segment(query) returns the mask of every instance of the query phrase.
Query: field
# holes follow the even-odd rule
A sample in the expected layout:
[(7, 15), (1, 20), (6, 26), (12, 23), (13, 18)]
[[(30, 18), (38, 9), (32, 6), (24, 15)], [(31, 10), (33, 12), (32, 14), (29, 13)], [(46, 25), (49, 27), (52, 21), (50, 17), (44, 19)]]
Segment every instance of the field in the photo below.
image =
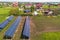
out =
[(41, 34), (37, 37), (40, 37), (41, 39), (42, 40), (60, 40), (60, 32), (45, 32)]
[(9, 16), (0, 16), (1, 20), (0, 18), (0, 23), (1, 23), (5, 20), (7, 19), (5, 18)]
[(3, 18), (1, 19), (0, 19), (0, 23), (2, 23), (5, 19), (6, 21), (7, 16), (8, 17), (10, 9), (12, 8), (10, 7), (3, 7), (5, 8), (0, 8), (0, 18)]
[(32, 18), (33, 24), (34, 22), (35, 27), (31, 27), (35, 30), (33, 31), (32, 32), (32, 37), (31, 35), (32, 39), (33, 40), (38, 40), (36, 39), (41, 40), (60, 40), (60, 31), (59, 33), (60, 29), (60, 16), (53, 17), (41, 16), (33, 16)]
[(8, 15), (11, 8), (12, 7), (3, 7), (5, 8), (0, 8), (0, 15), (3, 14), (4, 14)]
[[(30, 32), (31, 30), (30, 34), (31, 32), (30, 36), (30, 40), (60, 40), (60, 16), (44, 16), (40, 15), (38, 16), (30, 16)], [(0, 8), (0, 24), (6, 20), (8, 16), (9, 18), (8, 14), (9, 16), (9, 10), (10, 12), (11, 7), (3, 7), (5, 8)], [(21, 34), (23, 26), (25, 20), (25, 16), (23, 16), (22, 19), (21, 24), (19, 24), (19, 28), (16, 30), (18, 30), (17, 33), (14, 34), (16, 34), (13, 39), (16, 40), (22, 39), (20, 38), (21, 36)], [(3, 40), (4, 34), (10, 26), (11, 26), (14, 21), (15, 19), (16, 21), (16, 16), (14, 16), (13, 20), (10, 22), (9, 23), (2, 31), (0, 31), (1, 36), (0, 34), (0, 40)], [(47, 9), (50, 8), (46, 5), (42, 6)], [(60, 8), (56, 6), (52, 7), (54, 6), (50, 7), (51, 9), (54, 8)], [(18, 12), (22, 14), (23, 12), (24, 11), (20, 12)], [(21, 26), (21, 27), (20, 28), (20, 26)], [(15, 36), (16, 36), (16, 37), (15, 38)]]

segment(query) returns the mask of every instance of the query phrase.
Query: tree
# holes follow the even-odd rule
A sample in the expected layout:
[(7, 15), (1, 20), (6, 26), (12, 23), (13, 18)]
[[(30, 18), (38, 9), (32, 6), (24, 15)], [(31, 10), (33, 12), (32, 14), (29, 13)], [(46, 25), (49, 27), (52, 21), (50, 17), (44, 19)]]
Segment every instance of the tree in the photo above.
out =
[(34, 10), (34, 6), (30, 6), (32, 7), (30, 8), (32, 13)]
[(10, 10), (10, 15), (19, 15), (19, 8), (17, 7), (13, 8)]

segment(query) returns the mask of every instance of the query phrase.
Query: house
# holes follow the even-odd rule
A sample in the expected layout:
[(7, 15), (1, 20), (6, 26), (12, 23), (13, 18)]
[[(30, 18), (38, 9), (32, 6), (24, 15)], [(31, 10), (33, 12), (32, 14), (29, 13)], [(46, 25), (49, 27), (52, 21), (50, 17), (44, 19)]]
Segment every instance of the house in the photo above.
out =
[(36, 3), (36, 7), (38, 10), (41, 6), (42, 8), (42, 3)]
[(15, 7), (19, 6), (18, 5), (18, 2), (13, 2), (12, 6)]
[(25, 4), (25, 8), (30, 8), (32, 5), (33, 4)]

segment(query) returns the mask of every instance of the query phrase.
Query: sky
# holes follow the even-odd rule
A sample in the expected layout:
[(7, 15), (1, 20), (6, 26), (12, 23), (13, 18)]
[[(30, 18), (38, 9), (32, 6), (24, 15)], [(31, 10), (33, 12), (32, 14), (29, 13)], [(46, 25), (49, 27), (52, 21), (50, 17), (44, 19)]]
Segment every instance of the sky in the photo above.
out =
[(15, 2), (13, 1), (22, 2), (60, 2), (60, 0), (0, 0), (1, 3), (1, 1), (6, 2)]

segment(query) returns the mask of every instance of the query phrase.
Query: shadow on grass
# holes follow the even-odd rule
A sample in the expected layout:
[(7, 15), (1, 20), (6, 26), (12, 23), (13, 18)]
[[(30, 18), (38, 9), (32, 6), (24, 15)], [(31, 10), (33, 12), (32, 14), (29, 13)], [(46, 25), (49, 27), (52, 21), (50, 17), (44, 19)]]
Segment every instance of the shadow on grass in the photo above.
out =
[(3, 40), (4, 39), (10, 39), (12, 38), (8, 36), (4, 36)]

